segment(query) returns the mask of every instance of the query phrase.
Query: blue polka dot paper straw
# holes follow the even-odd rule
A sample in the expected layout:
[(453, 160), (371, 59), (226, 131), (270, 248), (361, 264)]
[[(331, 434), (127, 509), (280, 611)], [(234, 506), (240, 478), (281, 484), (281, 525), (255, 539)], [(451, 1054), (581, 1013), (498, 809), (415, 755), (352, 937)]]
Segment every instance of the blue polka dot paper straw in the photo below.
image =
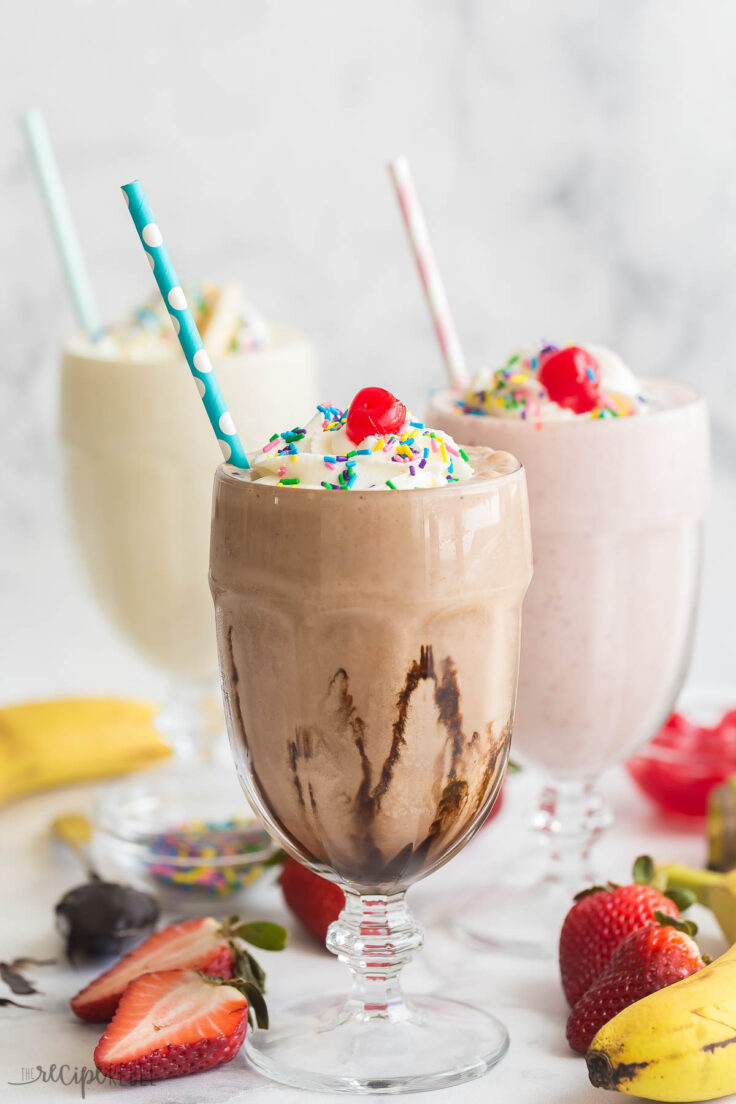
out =
[(121, 187), (160, 291), (204, 406), (226, 461), (245, 469), (250, 468), (246, 456), (198, 330), (150, 207), (143, 186), (139, 180)]
[(91, 284), (65, 191), (43, 115), (39, 109), (29, 109), (23, 116), (22, 121), (28, 144), (33, 166), (38, 180), (77, 320), (91, 339), (96, 340), (102, 336), (102, 329)]

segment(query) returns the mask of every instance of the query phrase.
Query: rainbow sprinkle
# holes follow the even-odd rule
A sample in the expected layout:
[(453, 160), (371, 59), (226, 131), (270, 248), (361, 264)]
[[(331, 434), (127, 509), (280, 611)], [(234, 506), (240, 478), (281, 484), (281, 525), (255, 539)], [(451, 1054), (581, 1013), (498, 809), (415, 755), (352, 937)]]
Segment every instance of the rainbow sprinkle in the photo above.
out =
[[(445, 467), (444, 478), (449, 482), (458, 482), (454, 472), (455, 459), (469, 463), (467, 452), (445, 442), (444, 436), (427, 428), (423, 422), (411, 418), (398, 433), (385, 434), (369, 442), (368, 447), (353, 447), (342, 453), (322, 453), (321, 458), (326, 477), (318, 484), (326, 490), (349, 490), (355, 485), (358, 475), (356, 465), (361, 457), (383, 452), (391, 462), (406, 469), (409, 476), (416, 479), (418, 471), (425, 468), (431, 453), (437, 454)], [(308, 431), (301, 425), (274, 435), (261, 452), (271, 461), (276, 457), (281, 464), (275, 470), (279, 486), (290, 487), (300, 485), (300, 478), (287, 478), (286, 461), (295, 462), (299, 453), (298, 443), (306, 437)], [(320, 404), (317, 408), (321, 417), (321, 431), (326, 434), (345, 430), (349, 409), (342, 410), (330, 404)], [(383, 482), (391, 489), (400, 489), (395, 481), (391, 479)], [(320, 459), (320, 452), (309, 454)]]
[(187, 891), (198, 891), (213, 896), (226, 896), (237, 892), (256, 881), (265, 868), (259, 863), (254, 863), (249, 856), (262, 854), (269, 844), (262, 829), (251, 822), (235, 819), (219, 822), (185, 822), (148, 838), (146, 842), (153, 859), (147, 863), (148, 872), (158, 883)]
[[(490, 383), (484, 387), (471, 389), (455, 403), (464, 414), (499, 416), (510, 414), (525, 420), (532, 420), (537, 428), (543, 420), (543, 411), (551, 405), (555, 407), (538, 377), (542, 355), (570, 346), (544, 343), (537, 353), (517, 353), (510, 357), (504, 365), (492, 373)], [(624, 417), (634, 414), (647, 402), (642, 396), (635, 401), (628, 401), (622, 396), (602, 393), (600, 405), (589, 413), (592, 418)], [(594, 379), (592, 370), (587, 368), (589, 378)]]

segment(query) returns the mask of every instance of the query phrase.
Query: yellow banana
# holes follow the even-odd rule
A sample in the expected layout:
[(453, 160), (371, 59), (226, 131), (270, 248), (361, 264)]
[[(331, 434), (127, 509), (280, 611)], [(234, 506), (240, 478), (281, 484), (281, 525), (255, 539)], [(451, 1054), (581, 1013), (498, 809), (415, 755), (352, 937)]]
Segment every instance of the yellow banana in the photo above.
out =
[(128, 772), (156, 761), (171, 753), (153, 726), (154, 707), (143, 703), (110, 699), (65, 699), (0, 708), (0, 803), (49, 787)]
[(677, 887), (691, 890), (695, 895), (698, 902), (712, 911), (729, 943), (736, 943), (736, 870), (725, 873), (688, 867), (681, 864), (673, 863), (657, 868), (667, 877), (667, 888)]
[(706, 1101), (736, 1092), (736, 946), (702, 970), (683, 980), (649, 995), (626, 1008), (606, 1024), (596, 1035), (586, 1056), (590, 1079), (593, 1085), (652, 1100), (683, 1103)]

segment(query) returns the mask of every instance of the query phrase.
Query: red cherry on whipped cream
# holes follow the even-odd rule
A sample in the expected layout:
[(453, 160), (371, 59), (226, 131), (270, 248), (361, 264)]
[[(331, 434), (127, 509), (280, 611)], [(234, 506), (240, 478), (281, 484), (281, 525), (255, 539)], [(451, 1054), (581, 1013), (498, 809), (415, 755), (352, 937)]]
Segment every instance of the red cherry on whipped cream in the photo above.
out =
[(588, 351), (578, 347), (572, 346), (541, 354), (538, 378), (547, 391), (551, 400), (577, 414), (587, 413), (595, 408), (601, 401), (599, 364)]
[(402, 429), (406, 422), (407, 414), (406, 407), (387, 390), (377, 387), (367, 387), (360, 390), (351, 402), (346, 421), (346, 434), (353, 443), (358, 444), (368, 436), (396, 434)]

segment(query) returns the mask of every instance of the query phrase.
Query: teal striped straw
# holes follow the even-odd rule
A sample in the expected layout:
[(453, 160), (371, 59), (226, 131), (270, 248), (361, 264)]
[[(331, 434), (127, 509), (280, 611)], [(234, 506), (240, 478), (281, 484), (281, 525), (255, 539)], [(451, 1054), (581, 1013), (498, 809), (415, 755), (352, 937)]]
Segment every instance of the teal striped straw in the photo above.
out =
[(23, 127), (26, 135), (33, 164), (49, 219), (76, 316), (79, 324), (93, 340), (97, 340), (103, 333), (87, 269), (46, 125), (41, 110), (29, 109), (22, 117)]
[(211, 424), (219, 443), (225, 460), (240, 468), (247, 469), (249, 464), (199, 332), (172, 264), (160, 230), (155, 220), (141, 182), (137, 180), (122, 187), (123, 194), (152, 270)]

